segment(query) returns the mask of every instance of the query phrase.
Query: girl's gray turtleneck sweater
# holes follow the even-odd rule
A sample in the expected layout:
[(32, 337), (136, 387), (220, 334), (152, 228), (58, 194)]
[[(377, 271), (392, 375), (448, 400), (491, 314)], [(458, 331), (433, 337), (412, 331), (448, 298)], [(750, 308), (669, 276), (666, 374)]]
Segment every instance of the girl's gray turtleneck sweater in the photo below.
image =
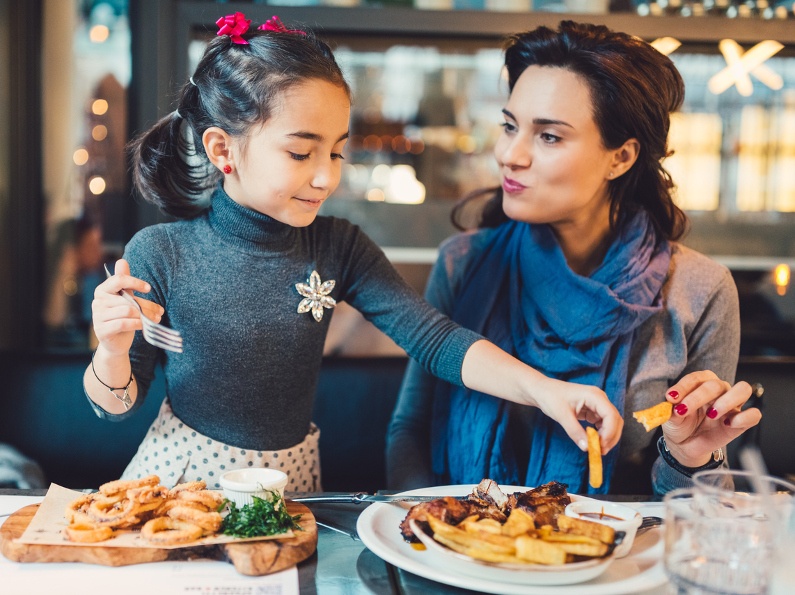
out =
[(306, 283), (315, 270), (323, 282), (335, 281), (330, 296), (353, 306), (434, 375), (460, 385), (463, 355), (481, 336), (458, 326), (427, 304), (397, 273), (379, 247), (356, 226), (343, 219), (320, 216), (308, 227), (295, 228), (237, 204), (220, 188), (214, 193), (210, 208), (198, 218), (149, 226), (135, 235), (124, 250), (133, 275), (150, 283), (153, 291), (141, 296), (165, 307), (163, 323), (181, 331), (184, 341), (183, 354), (167, 353), (146, 343), (137, 332), (130, 354), (139, 393), (134, 409), (113, 418), (122, 419), (135, 411), (147, 394), (158, 360), (163, 362), (168, 398), (177, 417), (191, 427), (216, 440), (246, 449), (277, 450), (302, 442), (309, 428), (325, 339), (333, 309), (325, 309), (319, 323), (310, 312), (297, 312), (302, 297), (295, 284)]

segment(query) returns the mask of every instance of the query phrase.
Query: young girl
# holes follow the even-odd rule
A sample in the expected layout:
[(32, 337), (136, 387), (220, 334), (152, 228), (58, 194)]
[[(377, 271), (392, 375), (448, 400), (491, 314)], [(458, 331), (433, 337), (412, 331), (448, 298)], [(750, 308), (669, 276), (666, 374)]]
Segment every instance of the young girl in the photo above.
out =
[[(94, 328), (100, 343), (84, 376), (85, 391), (99, 417), (118, 420), (134, 413), (147, 394), (157, 362), (163, 363), (168, 393), (159, 414), (123, 476), (128, 479), (157, 473), (165, 485), (201, 479), (214, 488), (223, 469), (250, 466), (275, 466), (289, 473), (288, 491), (320, 491), (318, 430), (310, 420), (325, 338), (335, 302), (343, 299), (359, 310), (435, 376), (524, 405), (535, 405), (562, 424), (572, 439), (583, 447), (586, 434), (578, 419), (599, 425), (603, 449), (608, 450), (618, 441), (623, 421), (600, 389), (548, 379), (435, 311), (404, 283), (379, 248), (355, 226), (344, 220), (317, 216), (318, 210), (338, 185), (350, 113), (350, 91), (328, 47), (308, 32), (287, 30), (275, 17), (252, 34), (241, 13), (219, 20), (220, 32), (209, 44), (191, 80), (183, 87), (177, 109), (133, 143), (135, 185), (143, 196), (180, 220), (143, 229), (130, 241), (112, 276), (97, 288), (93, 305)], [(118, 294), (124, 290), (152, 295), (152, 301), (138, 298), (148, 315), (182, 332), (184, 353), (165, 352), (143, 341), (138, 313)], [(201, 200), (204, 189), (214, 187), (209, 205)]]
[[(685, 230), (685, 214), (672, 202), (670, 177), (660, 163), (666, 155), (670, 111), (680, 108), (685, 85), (671, 60), (640, 39), (602, 27), (565, 21), (555, 30), (544, 27), (509, 37), (505, 57), (510, 93), (504, 112), (504, 130), (494, 147), (503, 185), (486, 193), (477, 230), (457, 235), (444, 243), (427, 287), (428, 300), (463, 325), (483, 333), (501, 347), (551, 377), (601, 386), (627, 420), (620, 446), (605, 458), (605, 481), (599, 489), (588, 486), (585, 462), (553, 419), (470, 390), (435, 381), (410, 362), (392, 421), (387, 445), (389, 485), (396, 489), (447, 483), (468, 483), (484, 476), (506, 484), (537, 485), (553, 479), (567, 483), (572, 491), (646, 493), (662, 493), (687, 483), (696, 471), (723, 465), (719, 449), (760, 421), (759, 409), (740, 410), (752, 391), (746, 381), (731, 386), (739, 356), (739, 317), (737, 293), (728, 269), (676, 242)], [(632, 413), (668, 399), (675, 411), (659, 438), (632, 419)], [(461, 203), (454, 217), (476, 202)]]

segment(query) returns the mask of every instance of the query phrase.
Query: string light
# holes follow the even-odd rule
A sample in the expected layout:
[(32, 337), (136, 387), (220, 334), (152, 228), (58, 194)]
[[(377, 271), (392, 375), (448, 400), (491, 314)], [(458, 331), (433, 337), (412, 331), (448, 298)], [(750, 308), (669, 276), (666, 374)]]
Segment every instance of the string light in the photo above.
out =
[(791, 272), (790, 267), (786, 264), (780, 264), (775, 267), (773, 273), (774, 281), (778, 295), (783, 296), (785, 295), (791, 280)]
[(754, 90), (749, 75), (750, 74), (772, 89), (777, 90), (783, 88), (783, 80), (779, 75), (762, 64), (785, 47), (775, 40), (766, 40), (759, 43), (744, 53), (741, 47), (735, 40), (725, 39), (719, 43), (719, 48), (726, 61), (727, 66), (711, 78), (708, 83), (709, 90), (716, 95), (722, 93), (734, 84), (741, 96), (750, 96)]

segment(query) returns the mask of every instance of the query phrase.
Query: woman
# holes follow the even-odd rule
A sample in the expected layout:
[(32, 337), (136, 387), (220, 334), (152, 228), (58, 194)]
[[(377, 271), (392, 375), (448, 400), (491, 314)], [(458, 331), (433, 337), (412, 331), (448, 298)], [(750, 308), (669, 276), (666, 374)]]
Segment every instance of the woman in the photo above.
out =
[[(657, 494), (686, 483), (695, 471), (724, 464), (716, 451), (760, 420), (758, 409), (740, 410), (752, 391), (745, 381), (731, 387), (739, 354), (738, 295), (727, 269), (676, 242), (685, 233), (686, 217), (671, 199), (672, 180), (661, 164), (668, 152), (669, 113), (681, 107), (685, 86), (672, 61), (641, 40), (603, 27), (565, 21), (554, 31), (545, 27), (510, 37), (505, 57), (510, 93), (504, 113), (504, 130), (494, 148), (502, 184), (481, 207), (478, 230), (460, 234), (443, 243), (425, 295), (434, 306), (550, 377), (602, 388), (627, 421), (620, 444), (604, 457), (606, 479), (601, 489), (587, 487), (587, 461), (556, 423), (538, 411), (522, 410), (483, 394), (436, 381), (410, 362), (392, 421), (388, 441), (389, 487), (401, 489), (441, 483), (473, 483), (487, 476), (504, 484), (537, 485), (552, 480), (564, 481), (573, 492), (648, 491), (649, 468), (656, 457), (651, 481)], [(659, 441), (631, 418), (632, 412), (668, 399), (675, 407)], [(453, 213), (453, 221), (463, 230), (462, 220), (478, 196), (462, 202)]]

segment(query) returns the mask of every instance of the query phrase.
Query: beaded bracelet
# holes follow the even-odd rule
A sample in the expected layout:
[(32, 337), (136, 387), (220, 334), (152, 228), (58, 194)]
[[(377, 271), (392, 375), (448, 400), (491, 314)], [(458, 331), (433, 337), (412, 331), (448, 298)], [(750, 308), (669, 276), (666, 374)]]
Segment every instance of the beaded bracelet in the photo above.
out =
[[(134, 380), (133, 375), (131, 370), (130, 378), (126, 386), (120, 387), (111, 387), (100, 379), (97, 374), (94, 367), (94, 358), (96, 351), (93, 352), (91, 359), (91, 367), (95, 377), (102, 385), (106, 387), (111, 394), (122, 403), (126, 412), (131, 408), (132, 404), (129, 394), (129, 388), (132, 384)], [(124, 390), (123, 395), (120, 395), (113, 391)]]

